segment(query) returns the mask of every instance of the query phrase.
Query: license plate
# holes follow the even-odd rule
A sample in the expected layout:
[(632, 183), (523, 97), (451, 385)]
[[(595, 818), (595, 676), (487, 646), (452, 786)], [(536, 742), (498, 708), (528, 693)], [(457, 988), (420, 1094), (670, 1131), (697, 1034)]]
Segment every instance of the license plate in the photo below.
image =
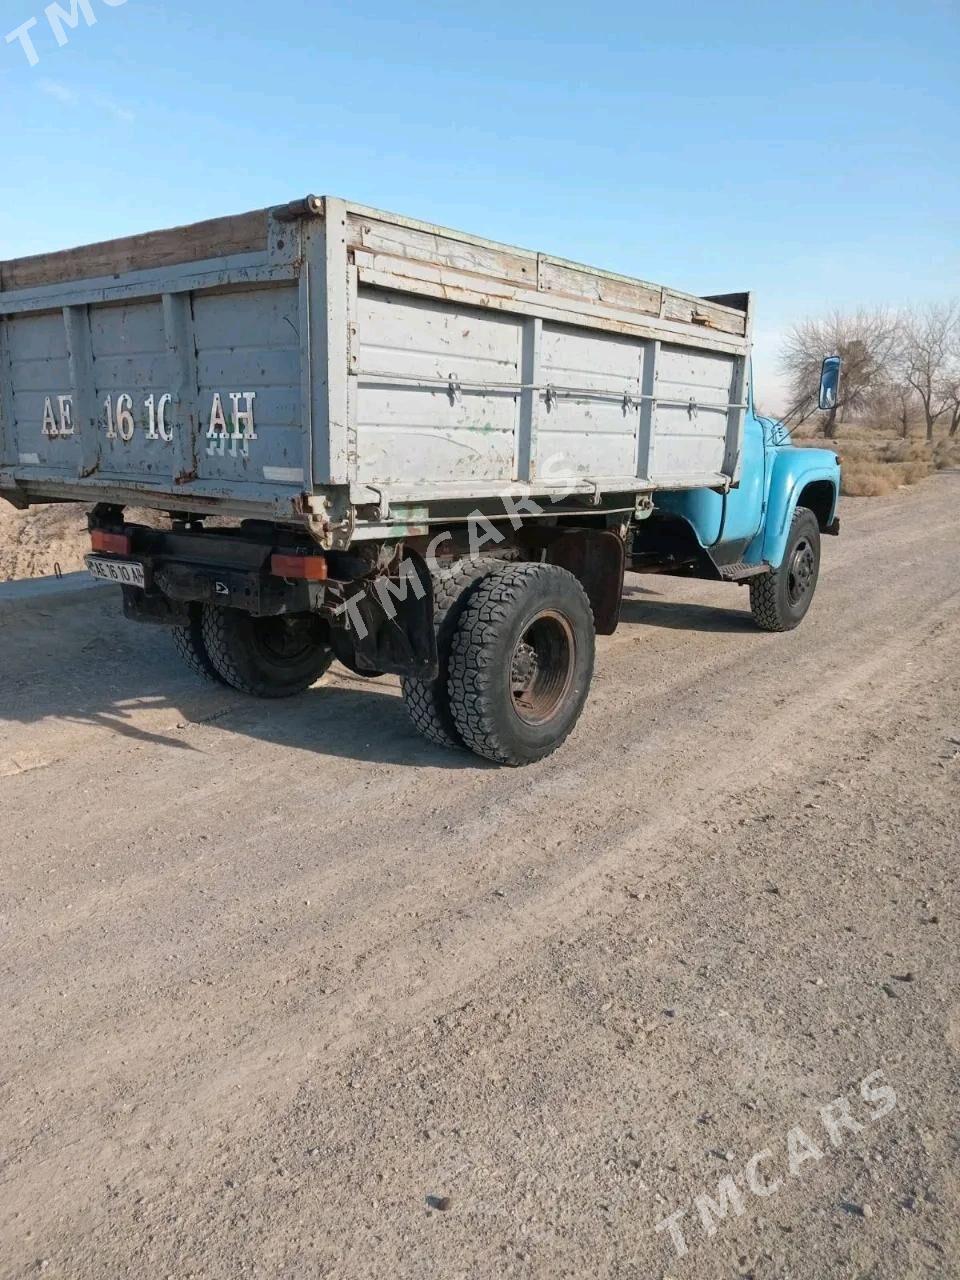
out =
[(134, 587), (144, 588), (145, 584), (144, 573), (144, 566), (137, 562), (108, 559), (88, 556), (85, 561), (92, 576), (98, 579)]

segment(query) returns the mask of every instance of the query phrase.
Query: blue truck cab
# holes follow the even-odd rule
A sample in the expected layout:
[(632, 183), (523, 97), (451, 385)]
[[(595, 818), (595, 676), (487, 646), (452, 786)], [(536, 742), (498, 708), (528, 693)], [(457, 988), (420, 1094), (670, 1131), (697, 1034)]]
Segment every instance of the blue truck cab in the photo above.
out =
[[(656, 495), (653, 514), (634, 537), (634, 569), (726, 580), (749, 585), (754, 620), (765, 630), (784, 631), (797, 627), (811, 605), (819, 574), (821, 535), (839, 533), (840, 458), (832, 449), (795, 447), (785, 423), (756, 414), (751, 376), (746, 415), (739, 483), (725, 492), (709, 489), (664, 492)], [(819, 407), (828, 409), (837, 398), (839, 359), (830, 356), (823, 364)]]

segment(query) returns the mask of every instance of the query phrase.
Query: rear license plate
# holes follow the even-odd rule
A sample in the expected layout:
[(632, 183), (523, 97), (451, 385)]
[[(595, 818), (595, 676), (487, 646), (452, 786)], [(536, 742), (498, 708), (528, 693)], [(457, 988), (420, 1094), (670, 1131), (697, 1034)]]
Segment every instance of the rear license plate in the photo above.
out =
[(89, 556), (86, 559), (86, 564), (92, 576), (98, 579), (134, 587), (144, 588), (145, 584), (144, 573), (144, 566), (136, 562), (106, 559)]

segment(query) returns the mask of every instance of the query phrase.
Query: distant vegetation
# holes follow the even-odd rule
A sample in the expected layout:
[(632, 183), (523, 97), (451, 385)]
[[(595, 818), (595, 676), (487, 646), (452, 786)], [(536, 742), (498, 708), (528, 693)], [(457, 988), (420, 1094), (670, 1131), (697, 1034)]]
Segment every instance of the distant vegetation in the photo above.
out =
[[(851, 496), (878, 496), (917, 482), (937, 469), (960, 467), (960, 303), (955, 301), (896, 312), (862, 309), (850, 314), (836, 312), (823, 319), (803, 322), (790, 331), (782, 352), (782, 367), (791, 384), (797, 408), (791, 420), (801, 444), (835, 442), (843, 457), (843, 492)], [(816, 387), (823, 357), (838, 353), (844, 361), (840, 395), (835, 409), (825, 416), (818, 415), (811, 388)]]
[[(941, 469), (960, 469), (960, 440), (942, 439), (931, 445), (921, 438), (900, 439), (886, 435), (878, 428), (859, 423), (842, 428), (840, 436), (830, 441), (842, 457), (842, 491), (845, 496), (866, 497), (883, 496), (903, 487), (914, 484)], [(823, 446), (823, 436), (797, 434), (792, 441), (798, 445)]]

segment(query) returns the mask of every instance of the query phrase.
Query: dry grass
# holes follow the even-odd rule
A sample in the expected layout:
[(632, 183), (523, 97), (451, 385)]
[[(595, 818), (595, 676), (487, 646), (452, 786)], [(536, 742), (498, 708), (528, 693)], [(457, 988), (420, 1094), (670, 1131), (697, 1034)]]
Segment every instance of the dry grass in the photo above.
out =
[(932, 445), (916, 438), (902, 439), (884, 435), (860, 423), (844, 429), (840, 438), (826, 443), (822, 438), (795, 439), (797, 444), (808, 447), (835, 447), (842, 457), (842, 493), (847, 496), (864, 497), (882, 496), (919, 482), (940, 469), (960, 468), (960, 438), (938, 440)]
[(937, 469), (960, 469), (960, 437), (938, 441), (933, 450), (934, 464)]
[[(883, 496), (916, 481), (908, 478), (902, 468), (896, 465), (877, 462), (845, 462), (842, 471), (841, 491), (845, 496), (864, 497)], [(920, 474), (915, 479), (923, 478)], [(930, 471), (924, 471), (925, 476)]]

